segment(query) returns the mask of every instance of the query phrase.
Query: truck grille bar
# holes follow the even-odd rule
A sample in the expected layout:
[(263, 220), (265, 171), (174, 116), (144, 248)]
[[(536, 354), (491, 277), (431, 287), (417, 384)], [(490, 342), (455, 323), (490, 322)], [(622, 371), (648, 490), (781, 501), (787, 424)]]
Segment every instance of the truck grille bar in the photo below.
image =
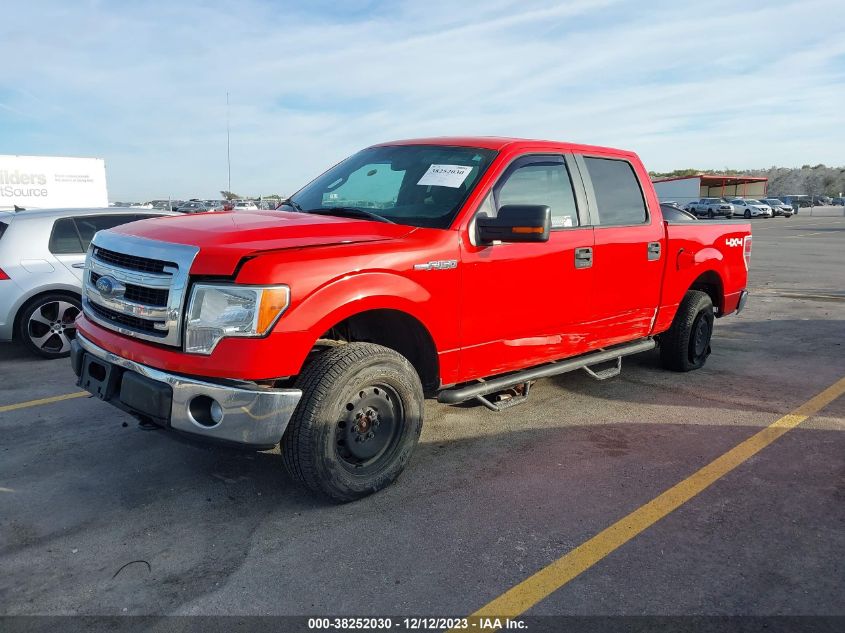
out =
[(83, 311), (87, 318), (104, 327), (133, 337), (173, 346), (181, 345), (181, 326), (189, 280), (190, 267), (199, 249), (192, 246), (160, 242), (102, 230), (95, 235), (86, 259), (83, 294)]

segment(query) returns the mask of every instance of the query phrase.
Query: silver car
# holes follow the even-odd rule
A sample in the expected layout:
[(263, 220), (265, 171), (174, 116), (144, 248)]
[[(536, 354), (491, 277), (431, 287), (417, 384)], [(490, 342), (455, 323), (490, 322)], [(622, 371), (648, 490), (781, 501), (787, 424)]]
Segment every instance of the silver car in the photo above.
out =
[(105, 208), (101, 209), (68, 209), (26, 210), (13, 213), (0, 211), (0, 341), (18, 340), (35, 353), (47, 358), (55, 358), (68, 355), (75, 332), (74, 318), (79, 314), (83, 270), (87, 248), (96, 232), (137, 220), (175, 214), (154, 209)]

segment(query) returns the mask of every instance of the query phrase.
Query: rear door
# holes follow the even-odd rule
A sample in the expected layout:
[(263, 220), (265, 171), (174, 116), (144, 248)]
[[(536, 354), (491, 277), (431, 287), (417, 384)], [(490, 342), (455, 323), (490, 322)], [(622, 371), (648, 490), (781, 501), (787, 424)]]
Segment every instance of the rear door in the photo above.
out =
[(594, 230), (593, 280), (595, 289), (592, 308), (595, 330), (594, 348), (598, 348), (647, 336), (650, 332), (659, 303), (665, 256), (665, 230), (659, 215), (653, 217), (648, 208), (640, 178), (647, 178), (647, 173), (639, 173), (634, 164), (623, 158), (584, 155), (577, 158), (586, 189)]
[[(471, 235), (465, 239), (461, 262), (463, 299), (461, 369), (466, 379), (497, 374), (578, 353), (586, 346), (591, 308), (592, 274), (588, 259), (577, 260), (576, 251), (585, 253), (592, 248), (593, 236), (586, 214), (586, 201), (575, 161), (560, 154), (538, 154), (519, 157), (507, 167), (477, 210), (476, 215), (494, 216), (500, 207), (509, 204), (542, 204), (552, 207), (552, 226), (548, 243), (495, 243), (491, 245), (477, 245)], [(468, 229), (472, 235), (475, 225), (473, 221)]]

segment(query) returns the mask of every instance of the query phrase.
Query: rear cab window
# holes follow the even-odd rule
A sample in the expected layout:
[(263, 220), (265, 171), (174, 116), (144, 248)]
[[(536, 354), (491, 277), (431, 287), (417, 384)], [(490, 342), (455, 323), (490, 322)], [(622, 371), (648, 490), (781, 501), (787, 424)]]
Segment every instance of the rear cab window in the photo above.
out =
[(584, 161), (593, 188), (598, 214), (598, 220), (593, 222), (598, 226), (615, 226), (638, 225), (647, 223), (648, 217), (644, 196), (639, 181), (631, 164), (625, 160), (584, 156)]

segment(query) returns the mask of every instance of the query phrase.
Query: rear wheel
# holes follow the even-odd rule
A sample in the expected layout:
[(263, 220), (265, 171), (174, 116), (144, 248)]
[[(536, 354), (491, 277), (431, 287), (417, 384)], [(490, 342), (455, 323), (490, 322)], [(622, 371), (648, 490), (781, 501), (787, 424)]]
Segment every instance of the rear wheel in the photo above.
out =
[(282, 439), (281, 451), (285, 468), (291, 476), (312, 490), (319, 491), (337, 501), (350, 501), (376, 492), (393, 482), (403, 470), (419, 438), (423, 415), (423, 391), (418, 375), (407, 359), (389, 348), (369, 343), (350, 343), (328, 349), (317, 356), (303, 371), (297, 382), (303, 396)]
[(48, 359), (53, 359), (68, 356), (70, 352), (70, 343), (76, 336), (75, 320), (81, 310), (80, 300), (74, 296), (56, 293), (36, 297), (22, 308), (18, 334), (23, 344), (34, 353)]
[(660, 351), (662, 364), (667, 369), (684, 372), (697, 369), (703, 366), (711, 352), (710, 344), (714, 322), (714, 314), (712, 301), (709, 295), (701, 291), (692, 290), (687, 292), (679, 307), (669, 331), (660, 335)]

